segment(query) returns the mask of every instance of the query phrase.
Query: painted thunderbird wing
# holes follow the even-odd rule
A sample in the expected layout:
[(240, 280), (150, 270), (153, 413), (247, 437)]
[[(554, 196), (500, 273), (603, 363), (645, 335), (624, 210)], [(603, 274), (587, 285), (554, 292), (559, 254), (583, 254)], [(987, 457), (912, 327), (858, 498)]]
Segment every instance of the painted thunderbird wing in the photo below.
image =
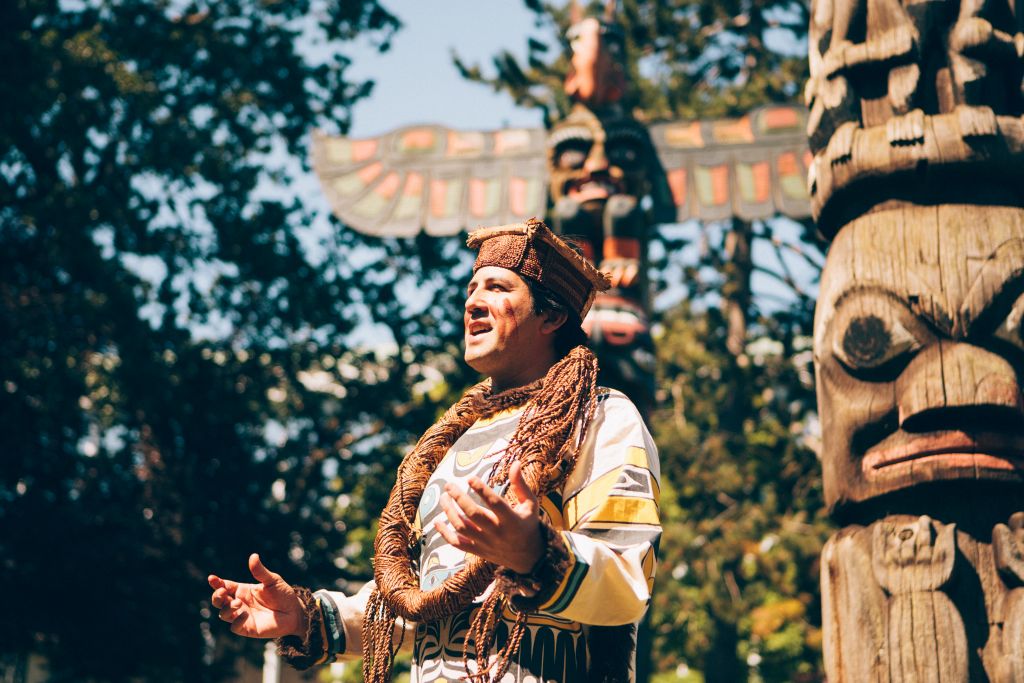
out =
[(360, 232), (380, 236), (412, 236), (422, 229), (432, 236), (449, 235), (481, 225), (491, 225), (514, 222), (532, 216), (543, 217), (546, 207), (545, 132), (541, 129), (506, 129), (495, 131), (457, 131), (433, 124), (398, 129), (374, 138), (356, 140), (315, 132), (312, 140), (313, 165), (334, 213), (347, 225)]
[[(805, 133), (806, 109), (796, 106), (770, 106), (755, 110), (740, 118), (703, 121), (680, 121), (655, 124), (650, 127), (651, 138), (658, 153), (676, 212), (675, 220), (721, 220), (734, 216), (745, 220), (764, 219), (780, 214), (803, 219), (811, 214), (806, 179), (810, 156)], [(654, 187), (654, 200), (657, 207), (659, 187)]]

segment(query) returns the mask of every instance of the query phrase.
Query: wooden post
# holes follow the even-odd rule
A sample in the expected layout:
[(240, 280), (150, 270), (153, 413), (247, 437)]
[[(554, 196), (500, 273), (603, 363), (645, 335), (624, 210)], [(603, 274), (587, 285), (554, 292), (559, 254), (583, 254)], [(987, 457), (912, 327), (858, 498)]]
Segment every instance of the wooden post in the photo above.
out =
[(808, 183), (818, 227), (832, 242), (823, 274), (814, 330), (826, 502), (844, 528), (825, 544), (821, 566), (825, 662), (829, 682), (1024, 682), (1024, 323), (1024, 32), (1020, 6), (1003, 0), (953, 3), (882, 0), (816, 0), (812, 3), (808, 133), (814, 158)]

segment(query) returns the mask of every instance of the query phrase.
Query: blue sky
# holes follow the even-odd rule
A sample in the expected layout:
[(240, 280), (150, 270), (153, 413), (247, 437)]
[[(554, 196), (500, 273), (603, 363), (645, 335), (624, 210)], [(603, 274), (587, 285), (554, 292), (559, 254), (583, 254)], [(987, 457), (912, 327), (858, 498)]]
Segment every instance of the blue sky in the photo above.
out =
[(451, 61), (450, 52), (455, 49), (465, 61), (489, 66), (491, 56), (505, 49), (521, 57), (525, 55), (526, 37), (533, 32), (533, 17), (520, 0), (382, 0), (383, 5), (402, 20), (404, 27), (395, 35), (390, 52), (379, 54), (365, 41), (345, 51), (353, 60), (349, 75), (361, 79), (372, 79), (377, 83), (370, 97), (354, 106), (351, 137), (369, 137), (403, 126), (424, 123), (435, 123), (462, 129), (493, 129), (505, 126), (541, 126), (540, 112), (516, 108), (508, 95), (495, 93), (486, 86), (469, 82), (461, 78)]

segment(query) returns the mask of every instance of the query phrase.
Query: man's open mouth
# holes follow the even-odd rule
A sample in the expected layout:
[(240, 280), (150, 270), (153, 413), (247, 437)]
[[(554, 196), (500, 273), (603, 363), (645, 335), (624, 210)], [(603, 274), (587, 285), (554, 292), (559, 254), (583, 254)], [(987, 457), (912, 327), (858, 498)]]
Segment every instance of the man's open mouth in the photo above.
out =
[(974, 470), (977, 475), (984, 470), (1021, 471), (1024, 475), (1024, 436), (990, 432), (970, 433), (958, 430), (950, 430), (915, 436), (904, 433), (898, 433), (878, 444), (864, 455), (861, 465), (863, 473), (868, 477), (885, 475), (887, 469), (902, 470), (908, 467), (926, 466), (952, 470)]
[(475, 337), (486, 333), (491, 331), (492, 327), (485, 325), (477, 326), (469, 328), (469, 335)]

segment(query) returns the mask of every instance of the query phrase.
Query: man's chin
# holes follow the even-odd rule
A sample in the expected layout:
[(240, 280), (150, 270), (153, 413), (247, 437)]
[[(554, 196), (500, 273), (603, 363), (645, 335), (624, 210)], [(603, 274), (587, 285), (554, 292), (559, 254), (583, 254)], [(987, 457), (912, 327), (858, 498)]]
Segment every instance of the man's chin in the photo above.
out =
[(486, 351), (478, 349), (467, 348), (464, 353), (464, 361), (473, 369), (482, 374), (488, 374), (486, 370), (488, 366), (486, 359), (488, 355)]

